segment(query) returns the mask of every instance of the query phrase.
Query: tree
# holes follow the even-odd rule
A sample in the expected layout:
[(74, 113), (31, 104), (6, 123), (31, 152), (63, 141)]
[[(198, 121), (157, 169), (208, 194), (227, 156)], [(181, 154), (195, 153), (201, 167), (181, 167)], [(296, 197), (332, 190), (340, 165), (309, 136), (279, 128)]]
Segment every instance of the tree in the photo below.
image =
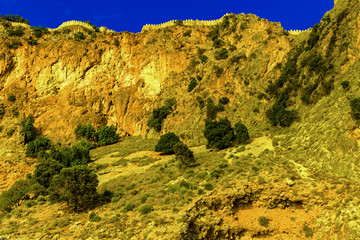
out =
[(45, 151), (50, 149), (51, 145), (51, 141), (47, 138), (44, 136), (43, 135), (36, 137), (36, 139), (35, 140), (30, 142), (27, 146), (26, 152), (26, 156), (29, 156), (34, 158), (38, 156), (36, 155), (41, 152), (45, 152)]
[(34, 126), (34, 119), (32, 115), (31, 114), (21, 122), (21, 124), (23, 127), (23, 131), (25, 136), (24, 137), (24, 143), (26, 144), (34, 140), (35, 140), (36, 134), (36, 130)]
[(250, 139), (249, 132), (248, 134), (248, 129), (246, 127), (242, 122), (239, 122), (235, 124), (235, 129), (234, 127), (235, 135), (235, 140), (239, 143), (243, 143)]
[(59, 175), (54, 175), (51, 185), (54, 191), (58, 193), (60, 197), (66, 201), (68, 205), (68, 207), (72, 206), (73, 210), (77, 212), (82, 209), (90, 207), (96, 201), (98, 196), (96, 188), (97, 188), (99, 181), (98, 181), (96, 173), (90, 170), (86, 165), (81, 165), (68, 168), (64, 168), (60, 171)]
[(82, 125), (80, 124), (75, 128), (74, 133), (75, 133), (77, 138), (79, 138), (83, 137), (87, 140), (92, 141), (94, 140), (95, 129), (90, 123), (86, 125)]
[(95, 136), (96, 141), (100, 146), (105, 145), (111, 144), (116, 142), (119, 141), (120, 137), (119, 136), (116, 132), (117, 128), (116, 127), (112, 125), (113, 126), (100, 126), (98, 130), (95, 134), (94, 136)]
[(170, 132), (161, 136), (160, 139), (155, 147), (155, 151), (157, 152), (161, 152), (164, 154), (173, 154), (174, 152), (174, 145), (181, 141), (180, 140), (179, 137), (174, 134), (175, 133)]
[(160, 132), (162, 127), (162, 124), (164, 120), (173, 110), (171, 106), (166, 105), (166, 106), (161, 107), (153, 110), (152, 117), (148, 120), (147, 125), (148, 126), (152, 128), (154, 128), (155, 131)]
[(235, 138), (234, 132), (231, 126), (231, 122), (226, 118), (222, 119), (218, 120), (220, 121), (212, 121), (206, 120), (204, 132), (204, 135), (208, 142), (206, 147), (214, 147), (220, 149), (224, 149), (230, 147), (232, 142)]
[(352, 114), (353, 118), (357, 120), (360, 119), (360, 97), (356, 98), (355, 98), (350, 101), (350, 105), (352, 112)]
[(40, 163), (36, 165), (34, 174), (35, 178), (35, 179), (38, 183), (46, 188), (50, 186), (52, 178), (56, 175), (58, 175), (63, 167), (64, 166), (57, 161), (50, 158), (51, 159), (43, 159)]
[(195, 162), (195, 160), (193, 152), (189, 149), (187, 145), (180, 141), (174, 145), (173, 148), (176, 158), (180, 163), (180, 167), (184, 166), (182, 165), (188, 166), (192, 166)]
[(192, 76), (191, 81), (188, 86), (188, 92), (190, 92), (197, 86), (197, 82), (195, 78), (193, 78)]

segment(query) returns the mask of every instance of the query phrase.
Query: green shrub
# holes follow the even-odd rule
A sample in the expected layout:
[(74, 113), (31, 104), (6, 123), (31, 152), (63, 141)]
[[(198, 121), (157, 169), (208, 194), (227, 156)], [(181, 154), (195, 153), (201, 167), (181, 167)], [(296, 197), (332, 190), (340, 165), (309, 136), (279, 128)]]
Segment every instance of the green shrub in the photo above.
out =
[(222, 105), (215, 105), (214, 102), (211, 98), (208, 98), (207, 101), (206, 110), (206, 114), (207, 120), (215, 120), (218, 112), (224, 111), (224, 106)]
[(202, 100), (204, 99), (199, 96), (198, 95), (196, 99), (198, 104), (198, 105), (201, 109), (204, 108), (205, 104), (204, 100)]
[(22, 128), (23, 126), (22, 131), (24, 134), (24, 143), (26, 144), (34, 140), (35, 140), (36, 136), (36, 130), (34, 126), (34, 119), (32, 115), (31, 114), (23, 120), (21, 122)]
[(224, 43), (222, 40), (218, 39), (214, 39), (213, 42), (213, 47), (217, 49), (218, 48), (222, 47)]
[(7, 21), (14, 22), (24, 23), (29, 25), (29, 21), (23, 17), (22, 17), (18, 15), (10, 14), (12, 15), (5, 14), (3, 18), (7, 20)]
[(176, 100), (174, 99), (170, 100), (172, 101), (167, 101), (167, 104), (164, 106), (153, 110), (153, 112), (151, 118), (148, 120), (147, 125), (148, 126), (158, 132), (162, 131), (161, 130), (163, 121), (165, 120), (168, 115), (169, 114), (173, 111), (173, 107), (176, 103)]
[(191, 92), (197, 85), (198, 84), (195, 78), (191, 78), (191, 80), (188, 86), (188, 92)]
[(94, 137), (95, 133), (95, 129), (90, 123), (86, 125), (82, 125), (80, 124), (75, 128), (74, 133), (76, 134), (76, 138), (78, 139), (82, 137), (89, 141), (93, 141), (95, 140)]
[(176, 156), (176, 159), (180, 162), (180, 166), (181, 168), (184, 164), (187, 168), (187, 166), (193, 166), (195, 162), (195, 159), (193, 153), (188, 147), (188, 146), (180, 141), (173, 146), (173, 149)]
[(140, 199), (142, 203), (145, 203), (150, 195), (148, 194), (143, 194)]
[(38, 44), (38, 43), (37, 39), (33, 39), (32, 37), (28, 39), (28, 44), (32, 46), (34, 46)]
[(41, 38), (44, 34), (48, 34), (50, 33), (48, 29), (41, 26), (36, 26), (38, 27), (32, 27), (32, 34), (37, 38)]
[(350, 106), (352, 111), (352, 115), (354, 119), (359, 120), (360, 118), (360, 97), (359, 97), (352, 99), (350, 102)]
[(7, 30), (8, 36), (16, 36), (21, 37), (25, 34), (23, 28), (19, 26), (14, 29), (16, 30), (10, 29)]
[(100, 126), (98, 130), (95, 134), (94, 136), (96, 140), (96, 141), (100, 146), (107, 145), (114, 143), (119, 141), (120, 137), (119, 136), (116, 132), (117, 128), (116, 127), (112, 125), (113, 126)]
[(100, 221), (102, 218), (94, 213), (95, 212), (90, 212), (89, 216), (89, 220), (93, 222), (100, 222)]
[(153, 212), (153, 207), (150, 205), (143, 205), (140, 209), (140, 213), (144, 215), (150, 213), (152, 210)]
[(155, 151), (157, 152), (161, 152), (164, 154), (173, 154), (174, 152), (174, 145), (181, 141), (180, 140), (179, 137), (174, 134), (175, 133), (170, 132), (161, 136), (160, 139), (155, 147)]
[(318, 24), (314, 24), (314, 25), (310, 34), (309, 38), (307, 42), (307, 50), (309, 50), (313, 48), (320, 38), (319, 31), (318, 33), (319, 29), (319, 25)]
[(260, 225), (266, 227), (268, 227), (269, 220), (265, 217), (264, 216), (260, 216), (258, 220)]
[(129, 203), (125, 204), (122, 210), (124, 212), (132, 211), (135, 207), (136, 206), (132, 203)]
[(203, 186), (205, 190), (206, 190), (210, 191), (214, 189), (212, 185), (213, 184), (207, 183), (205, 184), (203, 185), (205, 186)]
[(86, 38), (84, 34), (85, 33), (79, 32), (78, 32), (74, 34), (74, 39), (77, 41), (84, 40)]
[(14, 117), (18, 117), (19, 115), (19, 111), (18, 113), (17, 109), (13, 108), (15, 109), (12, 109), (12, 112)]
[(37, 157), (38, 153), (43, 152), (50, 149), (51, 145), (51, 141), (47, 138), (44, 136), (43, 135), (36, 137), (35, 140), (28, 143), (26, 151), (26, 156), (33, 157), (33, 158)]
[(183, 34), (183, 37), (190, 37), (191, 36), (191, 32), (193, 31), (189, 30), (187, 31)]
[(218, 120), (220, 121), (212, 121), (206, 120), (204, 132), (204, 136), (207, 140), (207, 147), (213, 148), (224, 149), (230, 147), (232, 142), (234, 141), (235, 137), (233, 129), (232, 129), (230, 121), (226, 118), (222, 119)]
[(218, 78), (222, 75), (224, 70), (223, 69), (223, 68), (216, 66), (214, 66), (214, 69), (216, 77), (218, 77)]
[(36, 205), (35, 201), (31, 200), (26, 200), (24, 203), (24, 204), (27, 208), (31, 208), (32, 206)]
[(10, 94), (8, 97), (8, 101), (15, 102), (16, 100), (16, 98), (14, 94)]
[(223, 97), (219, 99), (219, 102), (224, 105), (228, 104), (229, 103), (229, 99), (227, 97)]
[(298, 113), (294, 110), (290, 111), (286, 110), (286, 103), (289, 97), (287, 94), (282, 94), (277, 100), (274, 104), (266, 113), (266, 115), (270, 121), (273, 126), (275, 126), (279, 125), (282, 127), (286, 127), (291, 125), (297, 118), (298, 117)]
[(215, 59), (218, 60), (227, 59), (228, 57), (228, 52), (226, 48), (221, 48), (223, 49), (217, 50), (215, 52)]
[(34, 173), (34, 177), (37, 182), (44, 187), (47, 188), (49, 187), (54, 176), (59, 174), (63, 167), (63, 165), (57, 161), (52, 159), (45, 159), (36, 165)]
[(199, 58), (203, 64), (204, 63), (208, 60), (208, 57), (205, 55), (201, 55)]
[(7, 136), (10, 137), (14, 134), (15, 130), (15, 128), (10, 128), (7, 132)]
[(6, 42), (5, 45), (10, 49), (16, 49), (21, 46), (23, 46), (22, 42), (19, 40), (13, 39), (15, 40), (13, 40), (10, 42)]
[(51, 183), (51, 187), (54, 192), (58, 193), (60, 197), (66, 201), (68, 205), (68, 207), (72, 206), (72, 209), (77, 212), (79, 210), (88, 208), (94, 205), (98, 198), (97, 190), (96, 189), (99, 182), (96, 173), (90, 170), (87, 166), (81, 165), (68, 168), (64, 168), (60, 171), (59, 175), (54, 176)]
[(303, 224), (303, 230), (305, 234), (305, 237), (308, 238), (313, 237), (313, 230), (305, 224)]
[(342, 81), (341, 84), (342, 88), (346, 90), (348, 90), (350, 87), (350, 82), (348, 81)]
[(244, 143), (248, 140), (250, 139), (249, 132), (248, 134), (248, 129), (246, 127), (242, 122), (237, 122), (239, 123), (236, 123), (234, 128), (235, 134), (235, 141), (239, 143)]

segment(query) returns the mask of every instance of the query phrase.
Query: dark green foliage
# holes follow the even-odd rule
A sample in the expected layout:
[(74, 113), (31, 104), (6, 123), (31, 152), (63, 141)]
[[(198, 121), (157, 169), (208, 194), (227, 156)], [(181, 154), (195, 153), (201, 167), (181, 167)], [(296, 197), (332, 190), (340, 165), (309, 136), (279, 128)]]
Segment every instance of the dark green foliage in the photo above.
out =
[(76, 135), (77, 139), (78, 139), (82, 137), (89, 141), (93, 141), (95, 140), (94, 137), (95, 133), (95, 129), (90, 123), (86, 125), (82, 125), (80, 124), (75, 128), (74, 132)]
[(315, 91), (318, 86), (318, 82), (317, 82), (313, 84), (311, 84), (304, 89), (304, 93), (301, 98), (301, 99), (304, 103), (308, 104), (310, 103), (310, 99), (311, 95), (313, 92), (314, 91)]
[(161, 136), (160, 139), (155, 147), (155, 151), (157, 152), (161, 152), (164, 154), (173, 154), (174, 152), (174, 145), (181, 141), (180, 140), (179, 137), (175, 135), (176, 134), (170, 132)]
[(347, 15), (349, 14), (348, 9), (345, 9), (341, 12), (340, 13), (337, 18), (337, 24), (340, 25), (340, 24)]
[(180, 167), (184, 166), (186, 167), (194, 165), (195, 161), (195, 159), (193, 153), (188, 147), (187, 145), (180, 141), (174, 145), (173, 148), (176, 158), (180, 163)]
[(178, 26), (182, 26), (183, 25), (183, 21), (181, 20), (175, 20), (175, 25)]
[(221, 28), (226, 29), (224, 28), (228, 28), (230, 24), (229, 19), (229, 15), (228, 17), (227, 15), (223, 17), (223, 20), (221, 24)]
[(222, 105), (215, 105), (213, 100), (210, 98), (207, 99), (206, 111), (206, 115), (208, 120), (215, 120), (218, 112), (224, 111), (224, 106)]
[(5, 45), (10, 49), (16, 49), (21, 46), (23, 46), (22, 42), (19, 40), (15, 40), (17, 39), (13, 40), (10, 42), (6, 42)]
[(266, 115), (270, 121), (273, 126), (275, 126), (279, 125), (282, 127), (286, 127), (291, 125), (293, 121), (297, 118), (298, 113), (294, 110), (290, 111), (286, 110), (286, 103), (289, 97), (287, 94), (282, 94), (279, 98), (274, 104), (266, 113)]
[(215, 55), (214, 55), (216, 60), (227, 59), (228, 57), (228, 52), (226, 48), (221, 48), (223, 49), (217, 50), (215, 51)]
[(16, 98), (14, 94), (10, 94), (8, 97), (8, 101), (15, 102), (16, 100)]
[(148, 126), (158, 132), (162, 131), (161, 130), (163, 121), (165, 120), (168, 115), (169, 114), (173, 111), (173, 107), (176, 103), (176, 101), (175, 99), (171, 99), (173, 100), (169, 102), (164, 106), (153, 110), (153, 112), (151, 118), (148, 120), (147, 125)]
[(220, 121), (212, 121), (206, 120), (204, 133), (204, 137), (207, 139), (207, 147), (222, 149), (224, 149), (230, 147), (232, 142), (235, 138), (234, 132), (231, 126), (231, 125), (230, 121), (226, 118), (222, 119), (218, 120)]
[(360, 118), (360, 97), (359, 97), (352, 99), (350, 102), (350, 106), (352, 111), (352, 115), (354, 119), (359, 120)]
[(260, 225), (266, 227), (268, 227), (269, 220), (265, 217), (264, 216), (260, 216), (258, 220)]
[(54, 175), (51, 185), (52, 189), (63, 199), (67, 202), (68, 206), (72, 206), (74, 211), (78, 211), (82, 209), (91, 207), (96, 201), (98, 196), (96, 189), (99, 182), (96, 173), (90, 170), (87, 166), (83, 165), (79, 165), (69, 168), (64, 168), (60, 171), (59, 175)]
[(32, 34), (35, 36), (33, 37), (40, 38), (45, 34), (49, 34), (50, 33), (48, 29), (41, 26), (36, 26), (38, 27), (32, 27)]
[(192, 77), (190, 82), (188, 86), (188, 92), (191, 92), (197, 85), (198, 84), (195, 78)]
[(60, 173), (60, 172), (63, 167), (64, 166), (57, 161), (52, 159), (45, 159), (40, 162), (40, 163), (36, 165), (34, 175), (36, 181), (41, 185), (46, 188), (50, 186), (52, 178), (56, 175)]
[(100, 32), (100, 29), (95, 25), (93, 25), (89, 20), (84, 23), (89, 23), (87, 24), (91, 25), (95, 32)]
[(17, 27), (13, 30), (14, 29), (9, 29), (7, 30), (8, 36), (14, 36), (21, 37), (25, 34), (23, 28), (19, 26)]
[(79, 32), (78, 32), (74, 34), (74, 39), (77, 41), (84, 40), (86, 38), (84, 34), (85, 33)]
[(31, 194), (35, 196), (36, 197), (40, 195), (45, 189), (40, 185), (36, 183), (34, 179), (28, 178), (29, 179), (16, 181), (11, 187), (10, 189), (2, 192), (0, 196), (0, 210), (9, 211), (11, 211), (12, 207), (16, 206), (20, 201), (29, 199), (29, 195)]
[(204, 108), (205, 104), (204, 100), (202, 100), (204, 99), (199, 96), (197, 96), (197, 99), (196, 99), (198, 103), (198, 105), (201, 109)]
[(215, 26), (211, 32), (208, 32), (210, 33), (206, 36), (209, 37), (211, 38), (211, 40), (219, 39), (217, 38), (220, 36), (219, 29), (216, 27)]
[(305, 234), (305, 237), (308, 238), (313, 237), (313, 230), (305, 224), (303, 226), (303, 230)]
[(102, 218), (94, 213), (95, 212), (90, 212), (89, 216), (89, 220), (93, 222), (99, 222), (101, 219)]
[(38, 43), (37, 39), (33, 39), (31, 36), (28, 40), (29, 45), (34, 46), (38, 44)]
[(222, 47), (224, 43), (223, 42), (222, 40), (218, 39), (214, 39), (213, 42), (213, 47), (217, 49), (218, 48)]
[(204, 63), (208, 60), (208, 57), (205, 55), (201, 55), (199, 58), (203, 64)]
[(120, 43), (118, 39), (115, 39), (113, 43), (115, 46), (119, 46)]
[(143, 205), (140, 209), (140, 213), (144, 215), (145, 214), (147, 214), (151, 212), (152, 210), (153, 212), (153, 207), (150, 205)]
[(34, 126), (34, 119), (32, 115), (30, 114), (28, 117), (21, 121), (22, 129), (23, 134), (24, 132), (24, 143), (26, 144), (34, 140), (35, 140), (36, 134), (36, 130)]
[(341, 85), (343, 88), (343, 89), (348, 90), (350, 87), (350, 82), (348, 81), (343, 81), (342, 80)]
[(35, 140), (28, 143), (26, 151), (26, 156), (33, 157), (33, 158), (37, 157), (38, 153), (43, 152), (50, 149), (51, 145), (51, 141), (47, 138), (44, 136), (43, 135), (36, 137)]
[(319, 31), (319, 25), (317, 24), (315, 24), (312, 29), (312, 33), (311, 31), (309, 38), (307, 42), (307, 50), (309, 50), (313, 48), (320, 38)]
[(3, 18), (7, 20), (7, 21), (14, 22), (24, 23), (29, 25), (29, 21), (23, 17), (20, 17), (22, 16), (12, 14), (10, 15), (5, 14)]
[(236, 123), (234, 128), (235, 136), (235, 141), (242, 144), (249, 140), (250, 138), (247, 127), (241, 122), (237, 122), (239, 123)]
[(7, 136), (10, 137), (14, 134), (15, 130), (15, 128), (12, 128), (7, 131)]
[(119, 141), (120, 137), (119, 136), (116, 132), (117, 128), (116, 127), (112, 125), (113, 126), (100, 126), (98, 130), (94, 135), (97, 143), (98, 144), (101, 146), (106, 145), (108, 145)]
[(223, 97), (219, 99), (219, 102), (223, 105), (225, 105), (229, 103), (229, 99), (227, 97)]
[(191, 36), (191, 32), (193, 31), (189, 30), (187, 31), (183, 34), (183, 37), (190, 37)]
[(132, 211), (135, 207), (136, 206), (132, 203), (129, 203), (125, 204), (122, 210), (124, 212)]
[(216, 77), (220, 78), (219, 77), (223, 74), (223, 68), (216, 66), (214, 66), (214, 69)]
[(18, 113), (17, 109), (13, 108), (15, 109), (12, 109), (12, 112), (14, 117), (18, 117), (19, 115), (19, 111)]
[(197, 51), (198, 56), (200, 57), (205, 53), (206, 49), (198, 48)]
[(213, 190), (214, 189), (212, 185), (213, 184), (207, 183), (205, 184), (204, 185), (204, 189), (205, 189), (209, 191)]

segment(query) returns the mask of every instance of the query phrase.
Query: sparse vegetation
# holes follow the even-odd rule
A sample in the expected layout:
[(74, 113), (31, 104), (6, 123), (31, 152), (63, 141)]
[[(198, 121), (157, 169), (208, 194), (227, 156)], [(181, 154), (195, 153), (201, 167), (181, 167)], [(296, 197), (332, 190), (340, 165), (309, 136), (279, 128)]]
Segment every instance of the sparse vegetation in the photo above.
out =
[(191, 80), (188, 86), (188, 92), (191, 92), (197, 85), (198, 84), (195, 78), (191, 77), (193, 78), (190, 78)]
[(10, 94), (8, 97), (8, 101), (15, 102), (16, 100), (16, 98), (14, 94)]
[(258, 220), (260, 225), (266, 227), (268, 227), (269, 220), (265, 217), (264, 216), (260, 216)]

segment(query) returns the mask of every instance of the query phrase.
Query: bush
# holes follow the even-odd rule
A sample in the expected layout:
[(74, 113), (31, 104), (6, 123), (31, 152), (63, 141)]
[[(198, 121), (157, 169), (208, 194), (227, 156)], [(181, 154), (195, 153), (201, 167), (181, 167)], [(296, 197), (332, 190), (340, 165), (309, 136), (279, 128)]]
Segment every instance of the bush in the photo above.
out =
[(102, 218), (94, 213), (95, 212), (90, 212), (89, 216), (89, 220), (93, 222), (99, 222), (101, 219)]
[(17, 109), (13, 108), (15, 109), (12, 109), (12, 112), (14, 117), (18, 117), (19, 115), (19, 111), (18, 113)]
[(182, 167), (184, 164), (187, 168), (187, 166), (193, 166), (195, 162), (195, 159), (193, 153), (188, 147), (187, 145), (180, 141), (174, 145), (173, 148), (176, 158), (180, 163), (180, 167)]
[(268, 227), (269, 220), (265, 217), (264, 216), (260, 216), (258, 220), (260, 225), (266, 227)]
[(219, 99), (219, 102), (224, 105), (228, 104), (229, 103), (229, 99), (227, 97), (223, 97)]
[(7, 136), (10, 137), (14, 134), (15, 130), (15, 128), (12, 128), (7, 131)]
[(352, 115), (354, 119), (359, 120), (360, 118), (360, 97), (356, 98), (355, 98), (350, 101), (350, 106), (352, 111)]
[(74, 38), (76, 41), (84, 40), (86, 38), (84, 34), (85, 33), (80, 32), (76, 32), (78, 33), (75, 33)]
[(140, 199), (142, 203), (145, 203), (150, 195), (148, 194), (143, 194)]
[(132, 211), (135, 207), (136, 206), (132, 203), (129, 203), (125, 204), (122, 210), (124, 212)]
[(49, 187), (54, 176), (59, 174), (63, 167), (64, 166), (57, 161), (52, 159), (45, 159), (40, 162), (40, 163), (36, 165), (34, 175), (35, 180), (41, 185), (46, 188), (48, 188)]
[(148, 126), (158, 132), (162, 131), (161, 130), (163, 121), (165, 120), (168, 115), (169, 114), (173, 111), (173, 107), (176, 103), (176, 100), (174, 99), (168, 99), (166, 105), (162, 107), (153, 110), (153, 112), (151, 118), (148, 120), (147, 125)]
[(54, 176), (51, 185), (52, 189), (62, 198), (68, 203), (68, 207), (72, 206), (73, 210), (76, 211), (90, 207), (96, 202), (98, 195), (96, 189), (99, 182), (96, 173), (90, 170), (87, 166), (81, 165), (68, 168), (63, 168), (59, 174)]
[(204, 63), (208, 60), (208, 57), (205, 55), (201, 55), (199, 58), (203, 64)]
[(204, 185), (204, 189), (205, 189), (209, 191), (213, 190), (213, 188), (212, 184), (208, 183), (207, 183), (205, 184)]
[(108, 145), (119, 141), (120, 137), (119, 136), (116, 132), (117, 128), (116, 127), (112, 125), (113, 126), (100, 126), (98, 130), (95, 134), (95, 138), (97, 143), (101, 146), (104, 145)]
[(341, 84), (343, 88), (343, 89), (348, 90), (350, 87), (350, 82), (348, 81), (342, 81)]
[(174, 145), (181, 141), (180, 140), (179, 137), (175, 135), (176, 134), (170, 132), (161, 136), (160, 139), (155, 147), (155, 151), (157, 152), (161, 152), (164, 154), (173, 154), (174, 152)]
[(7, 42), (4, 44), (10, 49), (16, 49), (21, 46), (23, 46), (22, 42), (19, 40), (15, 40), (17, 39), (13, 40), (12, 39), (11, 43)]
[(205, 104), (204, 100), (202, 100), (204, 99), (199, 96), (198, 95), (196, 99), (198, 103), (198, 104), (201, 109), (204, 108)]
[(33, 39), (32, 37), (28, 39), (28, 43), (29, 45), (34, 46), (38, 44), (37, 39)]
[(5, 14), (4, 17), (4, 19), (8, 20), (6, 21), (15, 22), (24, 23), (29, 25), (29, 21), (23, 17), (20, 17), (22, 16), (12, 14), (10, 15)]
[(288, 99), (289, 98), (287, 94), (282, 94), (279, 98), (270, 109), (266, 112), (266, 115), (270, 121), (273, 126), (281, 125), (279, 126), (284, 127), (290, 126), (293, 122), (294, 122), (298, 115), (298, 113), (294, 110), (290, 111), (286, 110), (286, 103)]
[(204, 136), (207, 140), (207, 147), (214, 147), (220, 149), (224, 149), (230, 147), (232, 142), (235, 138), (234, 132), (231, 126), (231, 125), (230, 121), (226, 118), (222, 119), (219, 120), (221, 121), (217, 121), (211, 122), (213, 121), (206, 120), (204, 134)]
[(32, 31), (33, 35), (37, 38), (41, 38), (44, 34), (46, 34), (50, 33), (48, 29), (41, 26), (36, 26), (38, 27), (32, 27)]
[(8, 36), (16, 36), (20, 37), (24, 35), (25, 34), (23, 28), (19, 26), (14, 29), (16, 30), (10, 29), (7, 30), (8, 34)]
[(235, 141), (239, 143), (244, 143), (248, 140), (250, 139), (249, 132), (248, 134), (248, 129), (246, 127), (242, 122), (239, 122), (235, 124), (235, 129), (234, 127), (235, 135)]
[(89, 141), (93, 141), (95, 140), (94, 137), (95, 133), (95, 129), (90, 123), (86, 125), (82, 125), (80, 124), (75, 128), (74, 133), (76, 134), (76, 138), (78, 139), (82, 137)]
[(228, 52), (226, 48), (221, 48), (223, 49), (217, 50), (215, 52), (215, 58), (216, 60), (227, 59), (228, 57)]
[(206, 111), (207, 109), (206, 115), (208, 120), (215, 120), (218, 112), (224, 111), (224, 106), (220, 105), (215, 105), (213, 100), (210, 98), (208, 98), (207, 100)]
[(216, 66), (214, 66), (214, 69), (216, 77), (218, 77), (218, 78), (222, 75), (224, 70), (223, 69), (223, 68)]
[(26, 144), (34, 140), (35, 140), (36, 136), (36, 130), (34, 126), (34, 119), (32, 115), (30, 114), (28, 117), (21, 121), (21, 124), (23, 128), (22, 131), (24, 134), (24, 143)]
[(15, 102), (16, 100), (16, 98), (14, 94), (10, 94), (8, 97), (8, 101)]
[(150, 213), (152, 210), (153, 212), (153, 207), (150, 205), (143, 205), (140, 209), (140, 213), (144, 215)]
[(190, 37), (191, 36), (191, 32), (193, 31), (189, 30), (187, 31), (183, 34), (183, 37)]
[(191, 80), (188, 86), (188, 92), (191, 92), (197, 85), (198, 84), (195, 78), (191, 78)]
[(51, 145), (51, 141), (47, 138), (44, 136), (43, 135), (36, 137), (35, 140), (28, 143), (26, 151), (26, 156), (33, 157), (33, 158), (37, 157), (38, 153), (43, 152), (50, 149)]

